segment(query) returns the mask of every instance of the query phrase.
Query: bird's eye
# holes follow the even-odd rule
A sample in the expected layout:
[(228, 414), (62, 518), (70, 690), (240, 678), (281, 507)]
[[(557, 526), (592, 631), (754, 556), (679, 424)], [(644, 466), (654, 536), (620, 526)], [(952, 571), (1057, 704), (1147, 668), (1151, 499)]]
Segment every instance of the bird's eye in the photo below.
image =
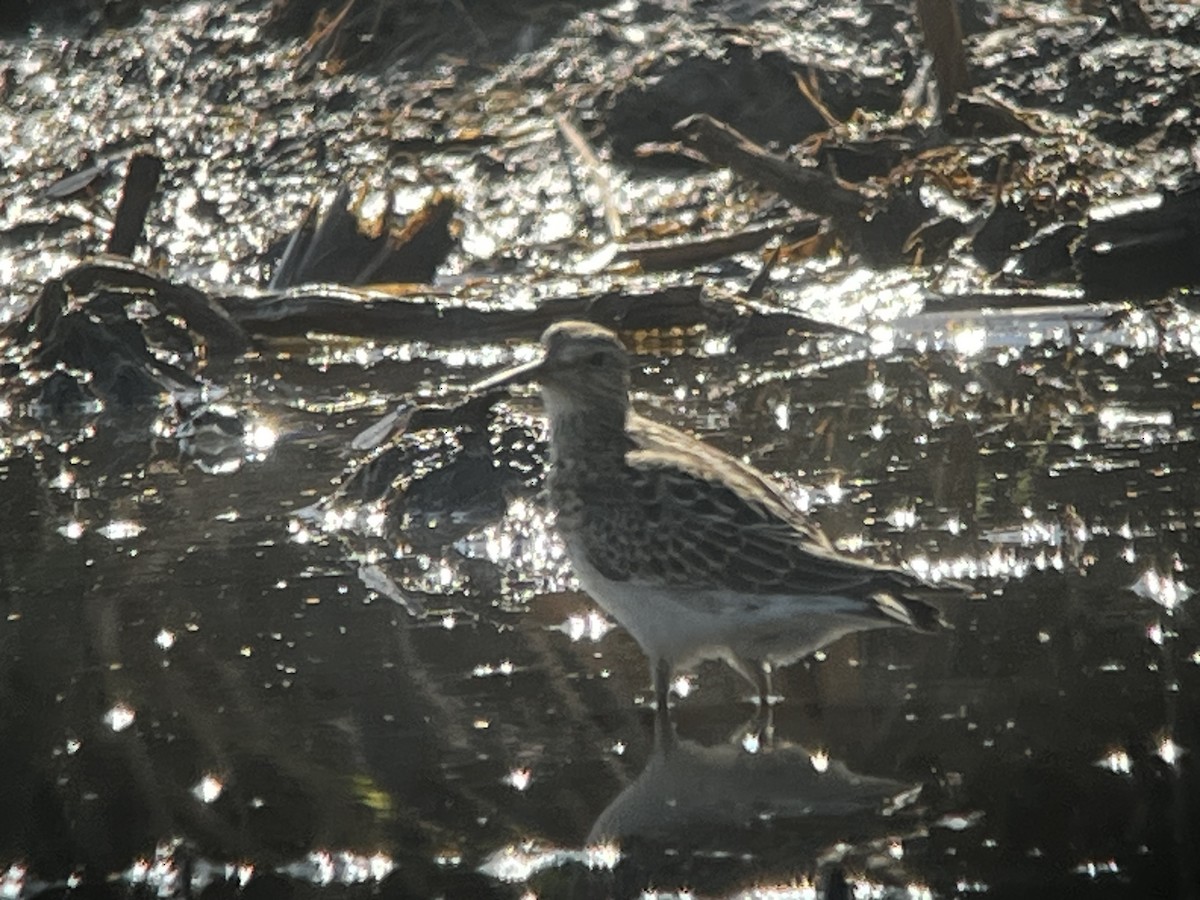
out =
[(605, 354), (601, 352), (595, 352), (587, 360), (588, 364), (593, 367), (601, 367), (605, 362)]

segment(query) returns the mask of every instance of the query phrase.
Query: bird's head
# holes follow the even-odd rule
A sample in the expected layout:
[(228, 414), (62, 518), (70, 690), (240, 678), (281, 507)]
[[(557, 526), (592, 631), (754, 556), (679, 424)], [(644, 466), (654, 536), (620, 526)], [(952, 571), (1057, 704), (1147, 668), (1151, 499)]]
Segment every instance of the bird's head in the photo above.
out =
[(609, 413), (619, 413), (622, 420), (628, 407), (629, 373), (629, 355), (616, 334), (601, 326), (579, 321), (564, 321), (551, 326), (541, 335), (542, 355), (534, 361), (499, 373), (474, 386), (477, 391), (532, 382), (540, 384), (547, 412), (552, 420), (561, 415), (585, 414), (603, 416)]

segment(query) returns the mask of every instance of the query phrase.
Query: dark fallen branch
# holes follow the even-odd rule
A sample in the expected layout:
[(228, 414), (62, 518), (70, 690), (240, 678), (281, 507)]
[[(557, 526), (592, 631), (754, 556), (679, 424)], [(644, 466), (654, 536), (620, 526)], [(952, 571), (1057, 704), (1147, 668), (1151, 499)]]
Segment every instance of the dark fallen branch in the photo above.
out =
[(794, 206), (831, 219), (839, 230), (855, 232), (866, 202), (864, 196), (827, 173), (814, 168), (805, 167), (770, 152), (727, 125), (707, 115), (700, 114), (688, 117), (675, 126), (686, 148), (701, 155), (717, 166), (726, 167), (778, 194)]
[[(921, 140), (885, 135), (876, 139), (840, 144), (826, 141), (814, 146), (812, 151), (840, 171), (852, 170), (857, 178), (873, 178), (876, 186), (863, 190), (821, 168), (806, 166), (765, 149), (724, 123), (703, 114), (685, 119), (675, 127), (681, 138), (681, 152), (707, 160), (711, 165), (727, 167), (740, 176), (774, 192), (794, 206), (829, 219), (829, 232), (869, 265), (886, 266), (904, 262), (926, 265), (945, 258), (970, 225), (935, 208), (921, 190), (930, 182), (953, 193), (960, 184), (974, 185), (976, 177), (962, 169), (947, 171), (940, 162), (945, 130), (927, 133)], [(961, 97), (956, 114), (947, 116), (947, 123), (960, 128), (1007, 134), (1029, 134), (1037, 132), (1036, 124), (1022, 118), (1022, 111), (995, 103), (988, 98)], [(1001, 266), (1005, 257), (1000, 248), (993, 248), (993, 267)]]
[(817, 168), (803, 166), (769, 151), (751, 141), (727, 125), (706, 115), (694, 115), (676, 125), (686, 149), (701, 155), (714, 165), (729, 167), (738, 174), (779, 195), (794, 206), (830, 219), (833, 230), (852, 251), (861, 253), (869, 264), (892, 265), (902, 258), (913, 234), (937, 216), (925, 206), (914, 183), (907, 180), (899, 191), (885, 197), (869, 198), (852, 186)]

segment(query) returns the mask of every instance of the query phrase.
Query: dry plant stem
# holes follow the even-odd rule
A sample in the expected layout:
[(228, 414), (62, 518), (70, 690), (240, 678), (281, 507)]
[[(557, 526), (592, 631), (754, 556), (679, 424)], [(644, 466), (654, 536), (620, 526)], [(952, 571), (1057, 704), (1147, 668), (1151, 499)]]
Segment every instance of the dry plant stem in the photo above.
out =
[(300, 77), (306, 76), (314, 67), (328, 58), (340, 35), (350, 12), (358, 0), (348, 0), (334, 17), (314, 32), (304, 44), (296, 74)]
[(834, 115), (820, 97), (818, 82), (814, 72), (810, 70), (807, 76), (796, 74), (795, 79), (797, 87), (802, 95), (813, 107), (824, 120), (827, 126), (832, 129), (842, 124), (841, 120)]
[(958, 0), (917, 0), (917, 11), (927, 50), (933, 59), (933, 68), (939, 91), (939, 112), (943, 117), (952, 109), (960, 95), (969, 91), (971, 86), (964, 47), (961, 23), (958, 11)]
[(624, 237), (625, 231), (609, 177), (604, 166), (585, 136), (566, 115), (558, 114), (555, 118), (556, 125), (566, 141), (571, 146), (585, 167), (589, 176), (600, 192), (605, 222), (611, 240), (618, 241)]
[(790, 221), (778, 224), (749, 228), (730, 234), (706, 237), (691, 241), (658, 242), (626, 245), (616, 258), (617, 262), (636, 262), (643, 272), (680, 270), (706, 264), (737, 254), (757, 250), (775, 236), (787, 232), (817, 232), (819, 220), (805, 221)]
[(780, 257), (782, 245), (775, 245), (764, 260), (760, 270), (744, 293), (745, 297), (749, 299), (758, 299), (762, 297), (772, 271)]

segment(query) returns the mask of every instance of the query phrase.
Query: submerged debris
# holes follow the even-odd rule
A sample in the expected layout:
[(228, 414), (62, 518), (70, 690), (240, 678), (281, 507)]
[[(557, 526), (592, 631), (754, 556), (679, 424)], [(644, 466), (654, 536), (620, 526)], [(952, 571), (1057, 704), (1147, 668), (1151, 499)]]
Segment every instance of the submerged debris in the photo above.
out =
[(135, 266), (113, 260), (98, 260), (82, 265), (46, 285), (40, 297), (22, 318), (16, 319), (0, 332), (0, 340), (11, 343), (33, 373), (58, 374), (44, 385), (41, 402), (54, 406), (70, 395), (62, 391), (62, 373), (77, 374), (102, 401), (120, 410), (157, 402), (162, 396), (199, 387), (200, 371), (211, 362), (227, 360), (251, 347), (250, 338), (208, 294), (190, 287), (170, 282)]

